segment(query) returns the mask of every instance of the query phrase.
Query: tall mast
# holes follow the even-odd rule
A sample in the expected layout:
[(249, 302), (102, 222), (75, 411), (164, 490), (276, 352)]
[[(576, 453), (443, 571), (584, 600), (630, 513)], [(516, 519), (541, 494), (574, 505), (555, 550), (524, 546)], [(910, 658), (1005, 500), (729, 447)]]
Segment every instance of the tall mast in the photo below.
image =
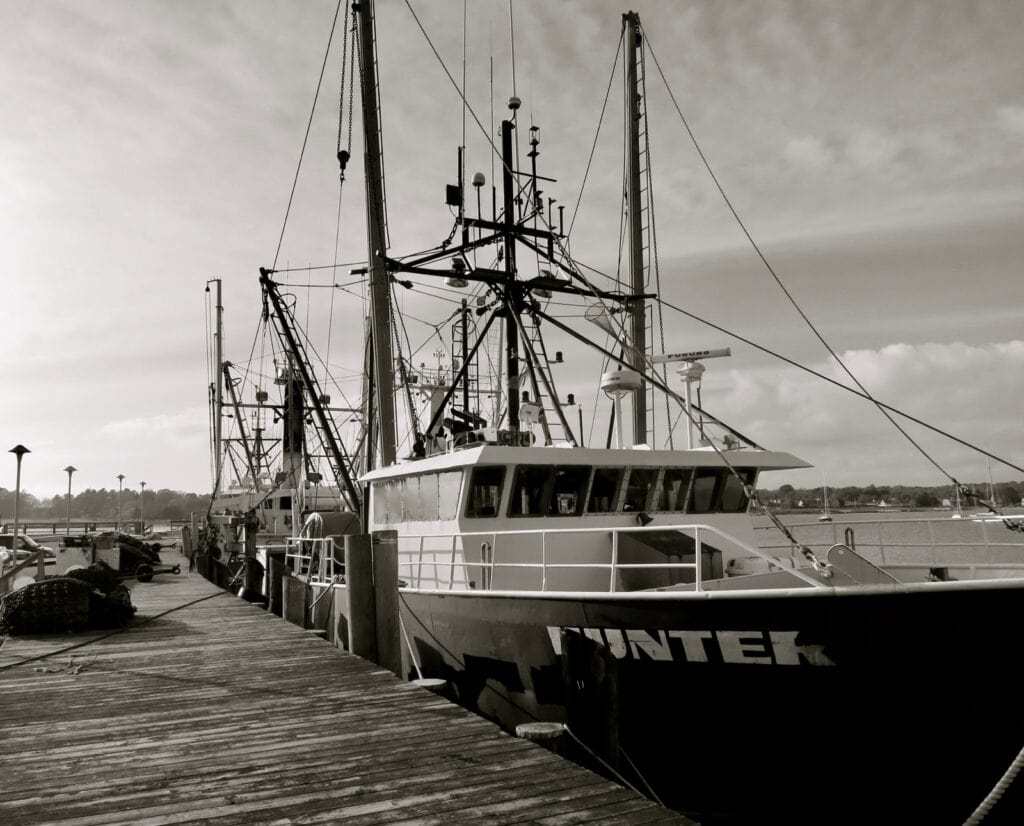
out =
[(507, 119), (501, 122), (503, 170), (503, 207), (504, 251), (507, 300), (505, 314), (508, 422), (509, 430), (516, 434), (519, 427), (519, 387), (520, 383), (518, 330), (516, 318), (521, 310), (519, 296), (514, 282), (516, 275), (515, 255), (513, 158), (512, 133), (515, 125)]
[[(639, 15), (633, 11), (623, 15), (626, 46), (626, 87), (625, 120), (628, 160), (626, 197), (629, 227), (629, 265), (631, 292), (638, 297), (644, 293), (643, 237), (641, 198), (640, 139), (639, 135), (640, 99), (638, 88), (637, 49), (641, 42)], [(645, 355), (647, 351), (645, 305), (642, 300), (634, 300), (629, 305), (631, 333), (631, 366), (642, 374), (646, 372)], [(633, 420), (634, 444), (644, 444), (647, 440), (647, 390), (641, 389), (633, 394)]]
[[(365, 168), (370, 298), (370, 323), (379, 445), (379, 466), (393, 465), (396, 458), (396, 437), (391, 319), (390, 314), (390, 278), (385, 259), (385, 217), (381, 138), (378, 101), (374, 28), (373, 0), (360, 0), (357, 6), (359, 17), (359, 49), (362, 109), (364, 128), (364, 164)], [(367, 469), (374, 468), (372, 442), (367, 442)]]
[[(210, 279), (215, 285), (215, 328), (214, 332), (215, 362), (213, 397), (214, 401), (213, 420), (214, 458), (215, 464), (214, 493), (216, 497), (220, 487), (222, 454), (222, 420), (223, 396), (222, 371), (224, 367), (223, 360), (223, 328), (222, 283), (220, 278)], [(207, 285), (208, 292), (210, 281)]]

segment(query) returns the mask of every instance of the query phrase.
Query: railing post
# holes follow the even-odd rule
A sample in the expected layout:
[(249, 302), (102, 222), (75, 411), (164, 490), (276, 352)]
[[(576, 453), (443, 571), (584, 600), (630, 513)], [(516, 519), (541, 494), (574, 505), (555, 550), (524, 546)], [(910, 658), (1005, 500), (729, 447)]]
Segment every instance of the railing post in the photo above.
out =
[(453, 591), (454, 585), (455, 556), (458, 538), (457, 535), (452, 534), (452, 540), (449, 567), (449, 576), (448, 589)]
[(700, 526), (695, 526), (694, 532), (695, 548), (695, 591), (702, 591), (702, 541), (700, 537)]
[(546, 538), (548, 532), (543, 530), (541, 535), (542, 549), (542, 591), (546, 591), (547, 579)]
[(612, 529), (612, 554), (609, 589), (610, 592), (615, 592), (615, 582), (618, 559), (618, 530)]
[(422, 587), (422, 574), (423, 558), (425, 537), (422, 534), (419, 538), (418, 554), (417, 561), (417, 574), (416, 581), (413, 586), (418, 588)]

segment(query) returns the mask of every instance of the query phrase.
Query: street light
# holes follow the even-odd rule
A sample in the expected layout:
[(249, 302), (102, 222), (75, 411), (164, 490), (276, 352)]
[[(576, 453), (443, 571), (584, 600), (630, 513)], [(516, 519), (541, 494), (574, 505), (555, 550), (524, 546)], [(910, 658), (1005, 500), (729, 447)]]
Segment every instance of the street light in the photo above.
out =
[(70, 537), (70, 517), (71, 493), (72, 475), (77, 469), (73, 466), (69, 465), (63, 470), (68, 473), (68, 494), (66, 510), (66, 535)]
[(146, 483), (143, 481), (139, 483), (141, 488), (140, 501), (140, 533), (145, 534), (144, 505), (144, 494)]
[(122, 500), (123, 480), (126, 478), (124, 474), (118, 474), (119, 485), (118, 508), (117, 530), (120, 531), (122, 523)]
[[(14, 533), (14, 537), (12, 541), (12, 554), (15, 560), (17, 559), (19, 516), (20, 483), (21, 466), (23, 455), (32, 451), (20, 444), (19, 444), (7, 452), (15, 453), (17, 459), (16, 482), (14, 512), (14, 522), (13, 527)], [(41, 552), (38, 562), (37, 579), (41, 580), (45, 577), (43, 555)]]

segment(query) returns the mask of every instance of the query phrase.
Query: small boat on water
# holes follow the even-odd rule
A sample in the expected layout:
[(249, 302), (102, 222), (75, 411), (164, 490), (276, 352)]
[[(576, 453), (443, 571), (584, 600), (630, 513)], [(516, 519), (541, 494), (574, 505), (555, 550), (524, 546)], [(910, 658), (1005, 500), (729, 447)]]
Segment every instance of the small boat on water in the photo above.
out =
[[(389, 103), (378, 100), (373, 4), (364, 0), (353, 10), (361, 72), (367, 205), (369, 326), (363, 405), (347, 448), (308, 365), (273, 268), (260, 271), (265, 300), (288, 351), (277, 417), (284, 427), (279, 473), (260, 483), (267, 462), (248, 451), (249, 490), (216, 499), (207, 551), (222, 570), (215, 578), (234, 587), (269, 535), (290, 528), (288, 559), (319, 601), (331, 593), (331, 627), (345, 631), (351, 609), (340, 548), (350, 535), (373, 536), (380, 553), (397, 553), (403, 676), (444, 679), (456, 701), (512, 730), (524, 722), (565, 722), (606, 767), (654, 797), (707, 823), (960, 823), (976, 811), (1024, 746), (1024, 707), (1014, 700), (1024, 580), (904, 582), (840, 541), (819, 554), (792, 536), (795, 554), (783, 559), (759, 549), (750, 517), (762, 473), (809, 466), (789, 453), (764, 448), (707, 412), (691, 392), (712, 350), (655, 353), (649, 331), (650, 266), (642, 231), (643, 29), (636, 13), (623, 14), (627, 125), (626, 221), (631, 225), (630, 278), (599, 287), (569, 253), (564, 227), (541, 195), (538, 130), (520, 120), (521, 100), (512, 97), (497, 134), (499, 176), (490, 216), (472, 209), (460, 149), (457, 185), (448, 187), (447, 202), (456, 218), (451, 236), (426, 252), (394, 257), (387, 248), (379, 119)], [(393, 325), (399, 309), (391, 294), (429, 284), (472, 290), (441, 322), (452, 352), (446, 371), (415, 368)], [(560, 394), (549, 336), (594, 352), (604, 364), (597, 381), (611, 409), (607, 444), (587, 447)], [(329, 495), (346, 528), (297, 535), (320, 502), (299, 503), (310, 482), (306, 426), (315, 427), (335, 479)], [(652, 449), (651, 417), (656, 397), (686, 419), (687, 445)], [(1024, 817), (1024, 794), (1012, 785), (992, 811), (1007, 822)], [(659, 365), (678, 363), (685, 392), (674, 392)], [(581, 319), (593, 321), (603, 338), (581, 332)], [(529, 142), (529, 162), (522, 164), (517, 141)], [(752, 559), (759, 571), (730, 577)], [(472, 178), (478, 204), (483, 175)]]
[(832, 522), (832, 518), (829, 506), (829, 495), (828, 488), (823, 475), (822, 494), (823, 510), (821, 515), (817, 518), (819, 522)]

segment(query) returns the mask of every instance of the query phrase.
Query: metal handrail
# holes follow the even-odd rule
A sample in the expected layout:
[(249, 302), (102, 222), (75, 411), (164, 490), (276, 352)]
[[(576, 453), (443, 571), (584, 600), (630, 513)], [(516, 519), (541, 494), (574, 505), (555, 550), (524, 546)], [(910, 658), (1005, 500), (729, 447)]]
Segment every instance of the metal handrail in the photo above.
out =
[[(415, 587), (422, 587), (424, 565), (447, 569), (447, 582), (436, 576), (429, 579), (439, 586), (446, 585), (449, 591), (455, 590), (455, 575), (457, 570), (481, 569), (491, 571), (487, 582), (492, 582), (497, 569), (532, 569), (541, 571), (541, 591), (548, 591), (548, 571), (554, 569), (609, 570), (608, 592), (616, 592), (616, 572), (628, 569), (695, 570), (695, 590), (701, 591), (702, 574), (703, 532), (709, 532), (730, 542), (746, 553), (763, 558), (770, 564), (777, 564), (769, 554), (713, 526), (705, 524), (674, 524), (666, 525), (584, 528), (530, 529), (502, 531), (473, 531), (431, 534), (404, 535), (400, 537), (399, 558), (400, 569), (405, 568)], [(662, 533), (667, 531), (691, 532), (694, 540), (695, 562), (623, 563), (619, 561), (619, 534)], [(595, 535), (611, 535), (611, 554), (608, 562), (555, 563), (548, 560), (547, 545), (550, 536)], [(497, 562), (499, 537), (506, 539), (514, 536), (538, 536), (541, 544), (541, 562)], [(488, 537), (492, 557), (490, 561), (467, 561), (465, 557), (457, 558), (461, 545), (460, 540)], [(797, 569), (785, 568), (787, 572), (815, 587), (825, 587), (820, 581)], [(426, 550), (425, 545), (430, 539), (444, 545), (441, 540), (450, 540), (450, 546)], [(425, 552), (434, 558), (424, 561)], [(412, 543), (414, 547), (405, 551), (401, 545), (407, 548)]]
[[(16, 575), (23, 570), (32, 566), (37, 566), (41, 550), (34, 552), (29, 552), (28, 556), (9, 570), (0, 573), (0, 595), (8, 593)], [(2, 567), (7, 567), (5, 563)]]

